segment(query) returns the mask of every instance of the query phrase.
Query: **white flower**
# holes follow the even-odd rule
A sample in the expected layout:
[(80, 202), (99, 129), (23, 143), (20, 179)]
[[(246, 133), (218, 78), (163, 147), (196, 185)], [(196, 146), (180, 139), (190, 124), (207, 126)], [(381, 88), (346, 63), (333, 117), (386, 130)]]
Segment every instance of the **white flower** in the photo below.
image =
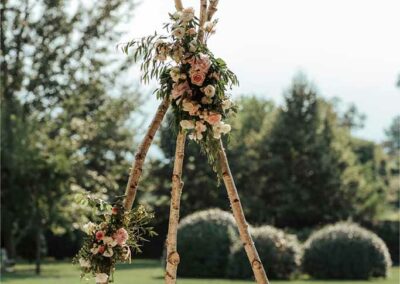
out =
[(227, 99), (223, 101), (222, 104), (222, 108), (224, 111), (231, 108), (232, 104), (231, 100)]
[(204, 26), (204, 30), (209, 33), (215, 33), (215, 28), (216, 22), (212, 22), (208, 21), (209, 22), (206, 22)]
[(203, 90), (204, 93), (207, 97), (212, 98), (215, 94), (215, 87), (211, 85), (207, 85)]
[(213, 136), (215, 139), (219, 139), (221, 138), (221, 134), (225, 134), (231, 131), (231, 126), (228, 124), (223, 123), (225, 122), (220, 121), (220, 122), (214, 125), (213, 126)]
[(91, 266), (91, 262), (83, 258), (80, 258), (79, 261), (80, 266), (84, 268), (90, 268)]
[(112, 238), (112, 237), (107, 236), (103, 238), (103, 242), (107, 245), (113, 247), (115, 247), (117, 245), (117, 241)]
[(185, 32), (185, 29), (181, 27), (179, 27), (175, 29), (172, 32), (172, 33), (176, 38), (180, 39), (184, 36)]
[(190, 115), (197, 115), (197, 113), (200, 107), (200, 105), (196, 103), (194, 103), (190, 101), (185, 99), (182, 104), (182, 107), (184, 111), (189, 112)]
[(183, 129), (193, 129), (195, 127), (195, 123), (193, 121), (187, 120), (182, 120), (181, 122), (180, 120), (180, 125), (182, 128)]
[(197, 40), (195, 39), (193, 40), (189, 43), (189, 51), (191, 52), (195, 52), (197, 48)]
[(204, 121), (196, 121), (195, 130), (195, 131), (189, 134), (189, 139), (194, 140), (201, 140), (203, 138), (203, 134), (202, 133), (206, 131), (207, 127), (205, 126)]
[(108, 257), (112, 257), (114, 253), (112, 248), (108, 246), (107, 245), (107, 249), (104, 251), (103, 256)]
[(91, 254), (97, 254), (99, 250), (99, 247), (96, 245), (92, 247), (90, 251), (93, 253)]
[(170, 74), (171, 77), (174, 82), (178, 82), (181, 77), (180, 74), (181, 76), (179, 68), (175, 67), (171, 69)]
[(89, 222), (83, 226), (83, 230), (86, 234), (90, 235), (94, 233), (96, 229), (96, 224), (92, 223), (93, 222)]
[(95, 279), (96, 283), (103, 283), (107, 282), (109, 276), (105, 273), (96, 273)]
[(192, 7), (188, 7), (190, 8), (183, 9), (180, 16), (180, 20), (184, 22), (188, 22), (192, 20), (194, 17), (194, 13), (195, 13), (193, 8)]

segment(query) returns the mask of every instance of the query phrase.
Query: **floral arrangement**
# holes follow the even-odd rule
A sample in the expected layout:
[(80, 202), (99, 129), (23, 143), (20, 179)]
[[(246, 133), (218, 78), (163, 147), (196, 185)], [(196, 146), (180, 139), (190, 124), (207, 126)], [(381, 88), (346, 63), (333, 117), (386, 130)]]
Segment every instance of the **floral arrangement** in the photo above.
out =
[(130, 262), (132, 251), (137, 253), (141, 252), (139, 244), (145, 240), (144, 236), (153, 236), (155, 233), (152, 228), (148, 226), (149, 221), (153, 218), (153, 214), (147, 212), (143, 206), (140, 206), (127, 212), (122, 205), (122, 199), (118, 199), (113, 205), (109, 204), (103, 200), (87, 197), (81, 202), (87, 204), (92, 207), (97, 211), (96, 218), (96, 222), (89, 222), (82, 227), (86, 235), (83, 246), (73, 260), (74, 264), (79, 264), (82, 272), (81, 276), (82, 278), (89, 274), (95, 277), (96, 283), (102, 283), (113, 282), (113, 273), (117, 262)]
[(207, 48), (206, 43), (210, 35), (214, 34), (217, 20), (205, 23), (204, 27), (200, 27), (198, 18), (195, 17), (195, 12), (193, 8), (187, 8), (170, 15), (171, 22), (164, 25), (170, 36), (161, 36), (157, 34), (137, 40), (130, 41), (122, 46), (123, 51), (127, 54), (130, 47), (134, 47), (134, 61), (142, 57), (141, 69), (143, 73), (142, 79), (145, 83), (154, 78), (160, 80), (160, 86), (155, 92), (159, 98), (170, 97), (175, 117), (175, 126), (177, 130), (187, 131), (190, 139), (196, 141), (206, 153), (213, 168), (217, 170), (214, 162), (217, 157), (218, 143), (221, 136), (230, 132), (231, 126), (224, 121), (230, 113), (235, 112), (236, 109), (226, 91), (234, 85), (239, 85), (236, 75), (228, 69), (226, 64), (221, 58), (215, 58), (211, 51)]

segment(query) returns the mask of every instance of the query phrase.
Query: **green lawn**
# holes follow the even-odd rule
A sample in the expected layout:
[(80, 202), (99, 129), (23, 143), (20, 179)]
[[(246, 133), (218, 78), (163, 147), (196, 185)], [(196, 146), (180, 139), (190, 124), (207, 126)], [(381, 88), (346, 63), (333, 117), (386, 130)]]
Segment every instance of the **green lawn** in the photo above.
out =
[[(63, 262), (61, 263), (48, 263), (43, 266), (43, 272), (41, 276), (34, 276), (33, 265), (23, 264), (17, 265), (15, 273), (7, 273), (1, 277), (1, 282), (12, 284), (53, 284), (94, 283), (94, 280), (88, 282), (79, 280), (79, 270), (71, 264)], [(115, 275), (116, 280), (115, 284), (150, 284), (163, 283), (163, 271), (158, 260), (136, 260), (132, 265), (123, 265), (119, 266)], [(390, 279), (378, 279), (370, 281), (312, 281), (308, 280), (286, 281), (272, 281), (275, 283), (288, 284), (286, 283), (295, 284), (310, 283), (317, 284), (330, 282), (332, 284), (338, 283), (343, 284), (353, 283), (364, 284), (395, 284), (399, 283), (399, 275), (400, 269), (397, 267), (392, 269)], [(190, 279), (180, 279), (178, 282), (182, 284), (217, 283), (225, 284), (229, 283), (244, 284), (253, 283), (250, 281), (236, 281), (213, 279), (215, 280), (204, 279), (200, 280)]]

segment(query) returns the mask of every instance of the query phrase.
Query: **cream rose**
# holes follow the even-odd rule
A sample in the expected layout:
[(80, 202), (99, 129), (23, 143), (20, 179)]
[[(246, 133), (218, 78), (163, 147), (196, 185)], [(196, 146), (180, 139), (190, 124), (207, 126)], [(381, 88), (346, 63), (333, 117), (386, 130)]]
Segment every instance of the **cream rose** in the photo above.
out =
[(183, 9), (180, 16), (180, 20), (184, 22), (188, 22), (192, 20), (194, 18), (194, 14), (195, 12), (193, 8), (191, 7)]
[(194, 121), (186, 120), (182, 120), (181, 122), (180, 120), (180, 125), (182, 128), (183, 129), (192, 129), (196, 126), (195, 125)]
[(181, 76), (179, 68), (175, 67), (171, 69), (169, 74), (170, 74), (171, 77), (174, 82), (178, 82)]
[(230, 109), (232, 107), (232, 103), (231, 100), (227, 99), (223, 101), (222, 104), (222, 108), (224, 111)]
[(90, 235), (94, 233), (96, 229), (96, 225), (94, 223), (90, 222), (89, 222), (83, 226), (83, 230), (86, 234)]
[(182, 104), (182, 107), (184, 111), (189, 112), (190, 115), (195, 115), (197, 114), (200, 107), (200, 105), (196, 103), (194, 103), (188, 100), (184, 100)]
[(203, 91), (206, 96), (210, 98), (214, 97), (215, 93), (215, 87), (211, 85), (207, 85), (204, 89)]
[(220, 122), (213, 125), (213, 136), (215, 139), (219, 139), (221, 138), (221, 134), (225, 134), (231, 131), (231, 126), (228, 124), (223, 123), (225, 122), (220, 121)]
[(175, 28), (172, 32), (172, 35), (179, 39), (183, 38), (183, 37), (185, 33), (185, 29), (181, 27), (177, 27), (179, 28)]
[(105, 273), (96, 273), (95, 278), (95, 282), (98, 283), (106, 283), (108, 279), (109, 276)]

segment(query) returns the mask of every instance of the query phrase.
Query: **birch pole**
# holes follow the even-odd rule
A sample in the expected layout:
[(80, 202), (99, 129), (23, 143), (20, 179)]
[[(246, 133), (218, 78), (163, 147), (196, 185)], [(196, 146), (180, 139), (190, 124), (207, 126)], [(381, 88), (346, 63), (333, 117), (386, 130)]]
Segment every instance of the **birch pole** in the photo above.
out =
[(223, 144), (220, 138), (219, 145), (219, 161), (224, 182), (228, 195), (232, 211), (239, 230), (240, 238), (242, 242), (244, 247), (255, 277), (257, 283), (262, 284), (269, 284), (263, 265), (260, 259), (257, 251), (251, 236), (249, 232), (248, 225), (244, 215), (240, 200), (234, 180), (231, 173), (227, 157), (224, 148)]
[(171, 199), (170, 206), (170, 213), (169, 220), (168, 233), (166, 242), (167, 252), (166, 264), (165, 281), (166, 284), (172, 284), (176, 283), (177, 271), (178, 265), (180, 261), (180, 257), (177, 251), (177, 229), (179, 221), (180, 203), (182, 190), (183, 186), (182, 175), (182, 170), (186, 137), (186, 134), (181, 131), (177, 135), (175, 156), (172, 179)]
[(130, 173), (128, 182), (125, 193), (126, 196), (124, 202), (124, 206), (125, 210), (130, 210), (132, 206), (136, 196), (137, 189), (142, 172), (142, 168), (148, 151), (151, 144), (156, 133), (159, 128), (167, 110), (170, 104), (170, 100), (169, 97), (165, 97), (159, 106), (155, 115), (135, 155), (135, 157)]

